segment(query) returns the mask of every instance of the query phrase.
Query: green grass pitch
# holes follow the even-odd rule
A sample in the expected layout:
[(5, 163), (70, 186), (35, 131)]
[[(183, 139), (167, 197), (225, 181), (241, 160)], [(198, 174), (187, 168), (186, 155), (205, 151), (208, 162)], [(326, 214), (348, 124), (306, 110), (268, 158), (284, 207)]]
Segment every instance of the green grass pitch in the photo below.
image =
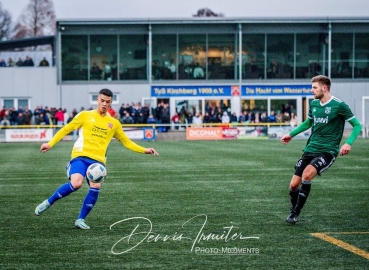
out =
[(357, 139), (349, 155), (338, 158), (332, 167), (314, 180), (309, 198), (297, 225), (289, 225), (284, 221), (289, 213), (288, 189), (294, 166), (305, 144), (306, 140), (293, 140), (288, 146), (274, 140), (151, 142), (138, 142), (145, 147), (153, 147), (160, 153), (159, 157), (137, 154), (126, 149), (117, 142), (112, 142), (108, 150), (107, 179), (103, 185), (98, 202), (86, 220), (92, 230), (86, 231), (75, 229), (74, 225), (87, 189), (86, 183), (81, 189), (56, 203), (38, 218), (34, 213), (35, 207), (54, 192), (56, 188), (67, 181), (65, 167), (70, 158), (71, 142), (61, 142), (46, 154), (39, 153), (39, 143), (0, 144), (0, 269), (369, 269), (369, 259), (317, 238), (309, 233), (326, 233), (369, 254), (369, 140)]

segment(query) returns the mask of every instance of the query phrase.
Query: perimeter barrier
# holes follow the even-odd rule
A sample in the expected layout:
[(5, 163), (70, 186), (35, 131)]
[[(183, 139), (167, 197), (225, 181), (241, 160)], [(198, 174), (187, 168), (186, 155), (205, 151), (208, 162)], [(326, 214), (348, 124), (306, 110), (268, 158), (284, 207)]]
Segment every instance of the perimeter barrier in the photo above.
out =
[[(123, 124), (122, 127), (129, 138), (133, 140), (140, 140), (153, 141), (158, 139), (163, 140), (168, 139), (170, 140), (174, 138), (188, 140), (209, 140), (252, 139), (277, 139), (291, 131), (294, 127), (287, 123), (233, 123), (225, 124), (221, 123), (193, 124), (183, 123), (185, 124)], [(36, 142), (49, 141), (53, 136), (62, 126), (58, 125), (13, 125), (9, 126), (0, 126), (0, 142)], [(78, 136), (78, 131), (73, 131), (64, 138), (65, 141), (75, 141)], [(310, 134), (310, 130), (299, 135), (299, 137), (307, 138)]]

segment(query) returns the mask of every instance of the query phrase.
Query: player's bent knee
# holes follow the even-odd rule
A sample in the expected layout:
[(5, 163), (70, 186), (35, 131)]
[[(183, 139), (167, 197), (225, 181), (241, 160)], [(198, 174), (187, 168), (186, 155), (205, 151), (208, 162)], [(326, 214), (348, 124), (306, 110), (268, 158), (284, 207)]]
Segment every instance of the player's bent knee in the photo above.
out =
[(311, 165), (308, 165), (305, 169), (303, 173), (302, 178), (303, 180), (307, 180), (307, 181), (311, 180), (317, 175), (317, 171), (315, 167)]
[(73, 186), (73, 188), (77, 190), (78, 189), (82, 186), (84, 179), (82, 175), (78, 174), (73, 174), (70, 178), (72, 186)]
[(290, 190), (294, 190), (292, 191), (299, 189), (300, 185), (300, 184), (295, 183), (291, 183), (290, 186)]
[(84, 182), (80, 182), (72, 181), (71, 183), (74, 189), (76, 190), (82, 187), (82, 183)]
[(290, 183), (290, 190), (295, 190), (299, 189), (299, 188), (301, 184), (301, 177), (300, 177), (296, 175), (294, 175)]

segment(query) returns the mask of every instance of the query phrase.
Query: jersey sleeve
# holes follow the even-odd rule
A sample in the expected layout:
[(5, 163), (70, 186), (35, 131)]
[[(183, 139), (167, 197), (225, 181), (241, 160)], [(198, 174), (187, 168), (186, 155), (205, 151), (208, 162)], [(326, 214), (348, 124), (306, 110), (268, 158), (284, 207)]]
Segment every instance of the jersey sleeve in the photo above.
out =
[(80, 128), (83, 122), (84, 117), (85, 119), (85, 114), (82, 112), (81, 112), (74, 117), (71, 122), (66, 125), (59, 130), (48, 143), (51, 147), (52, 147), (61, 140), (67, 135), (74, 130)]
[(339, 113), (342, 117), (343, 116), (346, 121), (350, 121), (351, 119), (355, 118), (355, 117), (348, 105), (344, 102), (343, 102), (340, 104)]
[(362, 128), (361, 124), (360, 123), (352, 112), (348, 105), (346, 103), (342, 102), (340, 105), (340, 109), (339, 114), (347, 121), (352, 125), (353, 129), (349, 137), (346, 141), (347, 144), (352, 145), (360, 133)]
[(362, 126), (359, 121), (356, 117), (355, 117), (348, 121), (352, 125), (353, 129), (350, 135), (347, 139), (345, 143), (352, 145), (353, 143), (356, 139), (360, 133), (362, 129)]
[(120, 141), (123, 145), (123, 146), (132, 151), (144, 154), (146, 150), (147, 149), (138, 145), (128, 138), (128, 137), (124, 132), (120, 124), (119, 127), (115, 133), (113, 137)]
[(296, 128), (289, 133), (290, 136), (293, 137), (302, 132), (308, 129), (312, 126), (312, 120), (313, 119), (309, 118), (302, 123)]

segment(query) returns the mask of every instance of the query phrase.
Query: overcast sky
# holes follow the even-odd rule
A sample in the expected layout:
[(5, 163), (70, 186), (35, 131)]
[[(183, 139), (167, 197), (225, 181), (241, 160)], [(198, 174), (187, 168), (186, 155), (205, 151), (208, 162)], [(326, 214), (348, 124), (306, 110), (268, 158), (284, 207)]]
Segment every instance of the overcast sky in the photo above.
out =
[[(216, 13), (222, 13), (227, 17), (337, 17), (369, 17), (369, 0), (54, 0), (54, 6), (57, 19), (92, 19), (147, 18), (190, 18), (198, 9), (206, 7), (211, 9)], [(27, 6), (31, 0), (0, 0), (4, 7), (11, 13), (13, 22), (17, 21), (21, 13)]]

